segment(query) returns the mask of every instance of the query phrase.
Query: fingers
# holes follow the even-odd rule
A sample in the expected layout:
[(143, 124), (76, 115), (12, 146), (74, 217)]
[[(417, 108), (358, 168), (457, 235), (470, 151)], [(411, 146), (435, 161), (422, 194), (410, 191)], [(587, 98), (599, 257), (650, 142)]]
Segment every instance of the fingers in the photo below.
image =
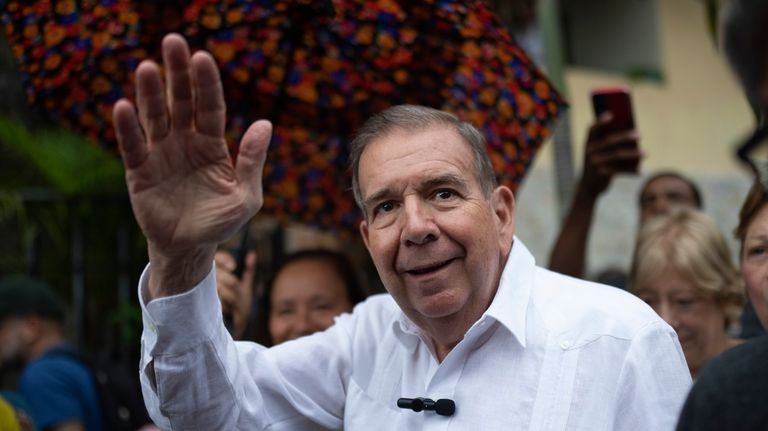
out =
[(263, 201), (262, 190), (262, 177), (266, 154), (270, 141), (272, 133), (272, 124), (268, 121), (264, 120), (260, 120), (253, 123), (249, 128), (244, 135), (239, 148), (235, 169), (239, 180), (246, 188), (248, 195), (256, 199), (255, 204), (258, 210), (261, 206)]
[(113, 109), (113, 122), (115, 127), (118, 144), (122, 157), (124, 163), (127, 169), (132, 169), (140, 165), (147, 157), (147, 149), (146, 142), (133, 105), (125, 99), (121, 99), (115, 105)]
[(620, 151), (616, 151), (609, 154), (598, 154), (594, 156), (593, 165), (599, 175), (610, 176), (619, 172), (630, 173), (638, 172), (638, 169), (643, 156), (642, 152), (636, 148), (627, 148)]
[(194, 99), (190, 66), (190, 53), (188, 45), (184, 38), (177, 34), (169, 34), (163, 40), (162, 45), (163, 59), (166, 70), (167, 94), (172, 127), (179, 130), (192, 129), (194, 113)]
[(234, 256), (230, 253), (224, 250), (220, 250), (215, 253), (214, 259), (216, 266), (221, 268), (228, 272), (234, 271), (236, 264)]
[(589, 147), (591, 143), (598, 141), (605, 133), (608, 128), (613, 117), (610, 112), (606, 112), (601, 114), (590, 127), (588, 133), (586, 146)]
[(225, 314), (231, 314), (237, 308), (238, 296), (238, 288), (239, 280), (230, 272), (218, 266), (216, 268), (216, 283), (218, 296), (222, 305), (222, 309)]
[(594, 153), (599, 152), (606, 153), (614, 151), (619, 151), (625, 148), (638, 148), (639, 144), (639, 135), (634, 131), (624, 131), (609, 134), (604, 136), (589, 143), (587, 150), (588, 153)]
[(191, 59), (191, 67), (195, 98), (195, 124), (197, 132), (220, 139), (224, 136), (226, 109), (221, 81), (218, 69), (212, 56), (206, 52), (196, 52)]
[(152, 61), (144, 60), (138, 67), (136, 71), (136, 85), (137, 103), (140, 121), (142, 125), (147, 139), (150, 143), (164, 138), (168, 133), (169, 129), (167, 107), (165, 93), (165, 87), (161, 78), (159, 67)]
[(137, 102), (140, 120), (148, 140), (152, 142), (164, 138), (172, 127), (178, 130), (191, 129), (194, 125), (200, 133), (218, 138), (224, 135), (226, 108), (218, 69), (211, 55), (204, 52), (200, 52), (191, 57), (188, 45), (184, 38), (177, 34), (168, 34), (163, 41), (163, 59), (166, 69), (167, 93), (157, 64), (150, 61), (143, 61), (136, 70)]
[(253, 280), (255, 276), (256, 262), (256, 255), (255, 251), (251, 251), (246, 255), (245, 266), (242, 279), (238, 279), (232, 272), (235, 268), (236, 264), (234, 257), (229, 252), (219, 250), (216, 254), (214, 259), (216, 264), (217, 290), (218, 295), (222, 304), (222, 310), (225, 314), (234, 315), (236, 322), (236, 326), (242, 319), (247, 317), (252, 301), (252, 292), (251, 288)]

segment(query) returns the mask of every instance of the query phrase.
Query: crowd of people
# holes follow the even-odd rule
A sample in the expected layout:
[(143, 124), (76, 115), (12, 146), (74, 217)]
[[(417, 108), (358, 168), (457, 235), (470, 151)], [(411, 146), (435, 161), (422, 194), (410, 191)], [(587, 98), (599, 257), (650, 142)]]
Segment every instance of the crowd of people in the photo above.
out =
[[(631, 267), (615, 288), (585, 280), (586, 253), (595, 205), (618, 173), (638, 173), (642, 158), (637, 131), (610, 129), (610, 114), (596, 119), (587, 138), (582, 175), (546, 268), (539, 267), (516, 233), (516, 200), (510, 189), (496, 182), (481, 132), (451, 114), (423, 106), (399, 105), (369, 118), (351, 144), (352, 193), (364, 217), (359, 230), (388, 294), (369, 295), (348, 255), (331, 249), (303, 249), (281, 257), (269, 274), (256, 274), (257, 254), (248, 252), (240, 269), (233, 255), (218, 248), (259, 210), (263, 201), (261, 179), (271, 132), (270, 122), (258, 120), (245, 133), (236, 162), (230, 158), (224, 137), (224, 101), (216, 65), (207, 52), (191, 54), (184, 38), (172, 33), (163, 40), (164, 69), (147, 60), (136, 68), (137, 104), (122, 99), (115, 105), (114, 119), (135, 216), (148, 242), (149, 263), (138, 284), (144, 326), (139, 374), (146, 409), (131, 429), (477, 429), (760, 429), (768, 426), (766, 399), (768, 338), (745, 336), (752, 315), (758, 327), (768, 328), (768, 180), (758, 174), (740, 210), (735, 235), (741, 246), (735, 263), (722, 231), (705, 212), (701, 191), (691, 179), (673, 170), (649, 175), (638, 196), (639, 221)], [(0, 428), (15, 430), (101, 430), (111, 423), (96, 371), (64, 337), (65, 308), (49, 287), (34, 279), (8, 277), (0, 282), (0, 367), (20, 369), (18, 391), (0, 393)], [(760, 24), (768, 15), (768, 6), (752, 0), (731, 0), (723, 23), (724, 44), (730, 63), (759, 112), (768, 112), (768, 33)]]

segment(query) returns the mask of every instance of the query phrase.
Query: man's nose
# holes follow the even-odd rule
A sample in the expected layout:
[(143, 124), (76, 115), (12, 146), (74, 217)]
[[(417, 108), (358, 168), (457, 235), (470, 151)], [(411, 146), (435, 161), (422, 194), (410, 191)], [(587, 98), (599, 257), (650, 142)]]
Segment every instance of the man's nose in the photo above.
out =
[(404, 204), (404, 225), (401, 234), (402, 242), (409, 245), (421, 245), (435, 240), (439, 235), (439, 229), (435, 221), (433, 212), (427, 204), (417, 199), (409, 199)]

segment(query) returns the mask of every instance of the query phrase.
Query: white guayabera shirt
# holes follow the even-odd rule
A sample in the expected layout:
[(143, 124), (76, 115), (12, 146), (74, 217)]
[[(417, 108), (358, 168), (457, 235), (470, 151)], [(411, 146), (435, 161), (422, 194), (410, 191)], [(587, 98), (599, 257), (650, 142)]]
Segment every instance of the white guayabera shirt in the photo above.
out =
[[(534, 258), (516, 238), (496, 295), (490, 307), (441, 364), (436, 361), (426, 337), (401, 311), (389, 295), (377, 295), (357, 306), (352, 314), (342, 315), (331, 329), (268, 349), (252, 343), (233, 342), (223, 326), (213, 271), (191, 292), (142, 304), (145, 329), (142, 340), (141, 377), (145, 400), (156, 423), (166, 430), (315, 430), (320, 429), (369, 430), (671, 430), (692, 382), (675, 332), (645, 304), (626, 292), (560, 275), (535, 266)], [(395, 404), (399, 397), (449, 398), (457, 403), (454, 416), (400, 409)], [(147, 270), (140, 281), (140, 289), (146, 289)], [(149, 363), (153, 363), (156, 381), (151, 381)]]

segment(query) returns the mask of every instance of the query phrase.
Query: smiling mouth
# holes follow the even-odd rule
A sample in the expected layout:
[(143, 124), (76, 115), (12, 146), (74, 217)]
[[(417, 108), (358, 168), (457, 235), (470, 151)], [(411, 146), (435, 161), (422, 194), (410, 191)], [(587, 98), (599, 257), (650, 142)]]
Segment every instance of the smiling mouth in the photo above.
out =
[(405, 272), (412, 275), (421, 275), (426, 274), (437, 271), (445, 267), (455, 260), (453, 258), (448, 260), (437, 263), (433, 265), (428, 266), (410, 270)]

